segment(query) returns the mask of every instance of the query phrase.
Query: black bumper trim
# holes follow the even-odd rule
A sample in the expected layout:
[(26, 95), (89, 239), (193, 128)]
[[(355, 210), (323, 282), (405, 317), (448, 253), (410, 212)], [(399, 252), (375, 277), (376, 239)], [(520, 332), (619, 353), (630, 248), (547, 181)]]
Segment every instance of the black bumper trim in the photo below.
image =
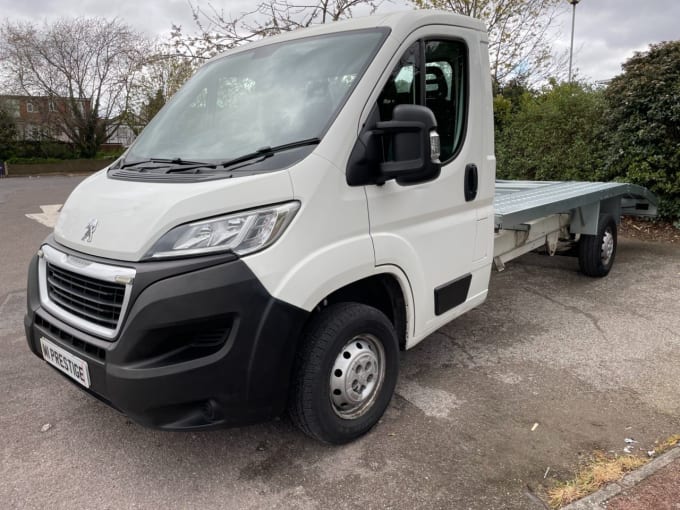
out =
[[(244, 262), (231, 254), (197, 259), (127, 264), (135, 268), (137, 272), (129, 307), (119, 335), (112, 341), (99, 339), (59, 321), (41, 308), (38, 292), (37, 257), (30, 262), (28, 284), (28, 307), (25, 323), (28, 345), (41, 358), (40, 337), (44, 336), (87, 362), (90, 369), (91, 387), (89, 392), (143, 425), (170, 430), (198, 429), (253, 423), (277, 416), (285, 409), (291, 372), (300, 333), (309, 313), (273, 298), (266, 290)], [(72, 252), (76, 256), (101, 262), (101, 259)], [(71, 252), (48, 239), (57, 250)]]

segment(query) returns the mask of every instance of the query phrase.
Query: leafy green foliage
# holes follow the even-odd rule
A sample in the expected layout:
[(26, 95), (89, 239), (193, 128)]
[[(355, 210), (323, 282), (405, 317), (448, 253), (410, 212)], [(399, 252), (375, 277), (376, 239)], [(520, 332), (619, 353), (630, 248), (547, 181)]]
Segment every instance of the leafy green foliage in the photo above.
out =
[(71, 144), (44, 139), (32, 140), (22, 140), (20, 139), (14, 116), (0, 108), (0, 161), (4, 161), (15, 162), (33, 158), (44, 159), (52, 159), (56, 160), (69, 159), (76, 157), (73, 146)]
[(15, 143), (12, 159), (21, 158), (56, 159), (60, 160), (77, 158), (78, 154), (73, 145), (68, 143), (46, 140), (22, 140)]
[(8, 163), (13, 164), (44, 164), (59, 163), (65, 160), (56, 158), (25, 157), (13, 157), (8, 160)]
[(558, 84), (554, 81), (540, 92), (520, 91), (515, 84), (509, 100), (504, 94), (496, 96), (494, 103), (496, 119), (496, 150), (498, 161), (498, 174), (500, 178), (537, 180), (599, 180), (603, 178), (604, 159), (606, 152), (606, 141), (602, 126), (605, 109), (603, 93), (584, 84)]
[(141, 108), (141, 114), (140, 116), (145, 126), (153, 118), (164, 105), (166, 101), (163, 91), (159, 88), (154, 95), (148, 93), (145, 101)]
[(645, 186), (661, 197), (660, 215), (669, 218), (680, 218), (680, 40), (651, 45), (648, 51), (637, 53), (623, 65), (623, 73), (612, 80), (605, 94), (609, 109), (606, 121), (610, 132), (611, 148), (608, 164), (608, 176)]
[(98, 152), (93, 159), (100, 160), (114, 160), (118, 158), (124, 154), (127, 149), (124, 147), (120, 147), (116, 148), (112, 148), (107, 150), (103, 150)]
[(16, 126), (14, 120), (11, 115), (4, 110), (0, 108), (0, 161), (7, 159), (13, 155), (17, 134)]
[(617, 180), (645, 186), (660, 197), (659, 215), (662, 219), (680, 220), (680, 40), (652, 45), (648, 51), (636, 54), (623, 65), (623, 73), (615, 78), (604, 91), (582, 84), (558, 84), (554, 81), (541, 91), (531, 91), (518, 82), (510, 83), (499, 90), (494, 102), (498, 175), (502, 178), (540, 180)]

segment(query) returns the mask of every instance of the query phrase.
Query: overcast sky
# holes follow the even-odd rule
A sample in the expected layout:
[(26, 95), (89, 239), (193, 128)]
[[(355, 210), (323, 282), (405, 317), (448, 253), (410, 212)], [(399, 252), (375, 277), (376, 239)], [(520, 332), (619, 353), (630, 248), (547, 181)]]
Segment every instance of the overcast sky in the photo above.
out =
[[(680, 0), (581, 0), (576, 9), (576, 18), (574, 67), (578, 69), (579, 76), (593, 80), (605, 80), (619, 74), (621, 64), (637, 50), (645, 50), (650, 43), (680, 39)], [(119, 17), (137, 28), (150, 34), (167, 37), (173, 23), (182, 25), (185, 31), (192, 31), (194, 26), (191, 16), (191, 9), (187, 0), (0, 0), (0, 12), (4, 18), (40, 21), (65, 16), (86, 16)], [(571, 26), (571, 6), (564, 0), (565, 10), (558, 20), (558, 25), (553, 43), (556, 51), (568, 51)], [(239, 13), (257, 4), (257, 0), (215, 0), (212, 4), (229, 12)], [(381, 12), (399, 9), (398, 4), (385, 4), (381, 8)], [(204, 0), (194, 0), (195, 5), (207, 6), (208, 2)]]

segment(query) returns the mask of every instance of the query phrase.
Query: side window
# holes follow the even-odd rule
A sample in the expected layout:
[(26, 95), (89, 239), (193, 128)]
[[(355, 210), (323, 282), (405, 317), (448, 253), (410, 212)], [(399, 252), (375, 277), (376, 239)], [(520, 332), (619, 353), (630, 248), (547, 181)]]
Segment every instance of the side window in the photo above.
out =
[(426, 61), (425, 72), (426, 77), (425, 90), (425, 103), (433, 112), (437, 120), (441, 143), (441, 162), (447, 161), (456, 153), (462, 142), (465, 128), (467, 92), (467, 51), (464, 43), (457, 41), (427, 41), (425, 47), (425, 57)]
[(391, 120), (394, 107), (400, 104), (419, 104), (418, 93), (419, 66), (420, 43), (414, 43), (404, 54), (392, 72), (390, 77), (379, 97), (378, 102), (380, 114), (380, 119), (383, 121)]
[[(379, 98), (378, 103), (381, 121), (391, 120), (394, 107), (400, 104), (415, 104), (424, 105), (431, 109), (436, 116), (441, 143), (441, 161), (446, 162), (456, 153), (462, 143), (465, 129), (467, 102), (467, 48), (463, 42), (457, 41), (425, 41), (425, 73), (424, 80), (421, 74), (420, 42), (415, 43), (406, 51), (393, 71)], [(424, 84), (425, 93), (421, 93)]]

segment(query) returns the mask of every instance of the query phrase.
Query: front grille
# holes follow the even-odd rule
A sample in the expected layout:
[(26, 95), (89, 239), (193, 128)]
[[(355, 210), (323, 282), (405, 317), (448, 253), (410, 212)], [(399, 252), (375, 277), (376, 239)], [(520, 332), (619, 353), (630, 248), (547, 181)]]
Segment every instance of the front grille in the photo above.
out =
[(89, 343), (83, 341), (44, 319), (39, 315), (35, 315), (35, 324), (50, 333), (50, 335), (70, 345), (80, 351), (92, 355), (101, 361), (105, 361), (105, 350)]
[(125, 285), (104, 281), (72, 272), (47, 262), (47, 291), (50, 300), (64, 310), (86, 321), (112, 330), (116, 329), (121, 313), (125, 295)]

